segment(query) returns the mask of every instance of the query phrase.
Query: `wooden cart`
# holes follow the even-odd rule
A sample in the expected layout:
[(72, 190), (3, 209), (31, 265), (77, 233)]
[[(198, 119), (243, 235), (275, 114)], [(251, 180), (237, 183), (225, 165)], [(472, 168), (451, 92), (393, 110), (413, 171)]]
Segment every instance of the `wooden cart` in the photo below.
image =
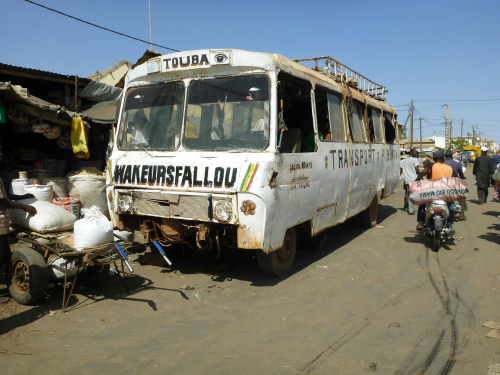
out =
[(128, 261), (127, 251), (133, 245), (120, 238), (118, 241), (97, 246), (89, 247), (79, 250), (73, 248), (68, 240), (73, 232), (64, 232), (44, 234), (13, 226), (15, 230), (12, 234), (17, 240), (19, 246), (12, 252), (11, 259), (6, 272), (6, 278), (10, 294), (14, 300), (21, 304), (32, 304), (42, 300), (48, 287), (54, 259), (62, 260), (61, 264), (64, 264), (64, 269), (59, 269), (59, 273), (63, 272), (63, 291), (62, 311), (66, 310), (70, 298), (78, 275), (82, 273), (87, 285), (100, 285), (109, 273), (110, 265), (113, 264), (120, 277), (125, 288), (129, 292), (127, 284), (123, 276), (127, 273), (134, 273)]

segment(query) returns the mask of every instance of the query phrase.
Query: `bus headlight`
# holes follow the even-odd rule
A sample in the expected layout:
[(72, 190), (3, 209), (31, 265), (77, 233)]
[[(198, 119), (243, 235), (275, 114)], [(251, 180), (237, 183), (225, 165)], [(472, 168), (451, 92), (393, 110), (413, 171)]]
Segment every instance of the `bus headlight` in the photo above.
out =
[(222, 223), (226, 223), (230, 222), (233, 216), (233, 209), (231, 203), (227, 201), (218, 201), (215, 206), (215, 216), (216, 220)]
[(128, 195), (119, 195), (118, 200), (118, 206), (121, 212), (123, 213), (127, 213), (132, 211), (133, 207), (133, 200), (132, 196)]

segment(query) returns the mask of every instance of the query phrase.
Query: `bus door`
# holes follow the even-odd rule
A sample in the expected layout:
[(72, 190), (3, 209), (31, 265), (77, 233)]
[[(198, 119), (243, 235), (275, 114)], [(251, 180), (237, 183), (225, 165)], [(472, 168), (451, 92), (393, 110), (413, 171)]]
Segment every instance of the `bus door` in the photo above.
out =
[(345, 121), (345, 111), (342, 96), (332, 91), (317, 86), (314, 92), (317, 124), (319, 139), (317, 158), (319, 166), (318, 172), (321, 183), (321, 187), (317, 209), (312, 225), (312, 234), (318, 233), (336, 224), (343, 222), (346, 217), (349, 198), (349, 190), (351, 167), (346, 163), (349, 153), (349, 146)]
[(277, 185), (274, 191), (275, 206), (273, 210), (274, 219), (271, 231), (270, 248), (274, 249), (282, 245), (284, 233), (287, 229), (312, 219), (315, 215), (322, 186), (317, 171), (320, 165), (324, 165), (324, 160), (318, 160), (316, 150), (316, 136), (314, 131), (311, 83), (280, 71), (278, 78), (279, 83), (277, 92), (278, 96), (277, 105), (278, 118), (283, 119), (285, 127), (282, 132), (279, 128), (278, 141), (277, 168), (278, 172)]
[(384, 119), (383, 117), (384, 125), (384, 129), (386, 146), (388, 150), (388, 160), (386, 168), (386, 178), (383, 197), (385, 197), (393, 193), (397, 188), (399, 183), (400, 169), (400, 152), (399, 145), (397, 142), (397, 116), (389, 112), (384, 112)]

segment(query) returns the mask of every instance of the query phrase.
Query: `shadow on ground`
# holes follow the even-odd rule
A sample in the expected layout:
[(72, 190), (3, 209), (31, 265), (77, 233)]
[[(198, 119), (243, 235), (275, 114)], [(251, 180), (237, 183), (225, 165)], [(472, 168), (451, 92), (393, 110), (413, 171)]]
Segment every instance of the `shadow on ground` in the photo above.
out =
[[(306, 268), (344, 246), (369, 229), (360, 227), (353, 218), (347, 222), (330, 229), (315, 237), (305, 236), (299, 237), (297, 241), (297, 252), (294, 264), (291, 271), (285, 276), (280, 278), (263, 275), (260, 270), (256, 260), (255, 251), (225, 250), (219, 258), (210, 258), (185, 247), (179, 246), (169, 248), (168, 255), (173, 264), (172, 266), (158, 267), (158, 278), (163, 272), (181, 276), (189, 274), (208, 274), (213, 282), (228, 283), (234, 279), (248, 281), (254, 286), (273, 286)], [(141, 269), (139, 264), (133, 264), (136, 273), (121, 278), (117, 276), (108, 278), (103, 285), (96, 287), (85, 287), (78, 278), (72, 295), (68, 301), (66, 309), (68, 313), (80, 309), (107, 299), (122, 300), (148, 305), (153, 311), (157, 310), (154, 300), (150, 299), (138, 298), (137, 294), (146, 290), (151, 290), (177, 293), (181, 298), (190, 299), (182, 290), (158, 287), (154, 285), (154, 281), (140, 276)], [(64, 293), (64, 288), (61, 283), (56, 283), (54, 287), (48, 289), (45, 297), (39, 304), (31, 306), (16, 305), (15, 301), (9, 302), (11, 315), (1, 320), (0, 329), (0, 336), (12, 330), (29, 324), (55, 311), (61, 313)], [(380, 204), (379, 208), (378, 223), (382, 223), (398, 211), (393, 206)], [(5, 284), (5, 280), (0, 280), (0, 296), (8, 296), (8, 290)]]

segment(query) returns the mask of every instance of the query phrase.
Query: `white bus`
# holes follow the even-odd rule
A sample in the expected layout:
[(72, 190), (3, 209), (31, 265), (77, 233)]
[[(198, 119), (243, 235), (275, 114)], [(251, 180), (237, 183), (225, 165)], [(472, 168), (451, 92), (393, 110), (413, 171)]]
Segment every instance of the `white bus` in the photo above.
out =
[(164, 246), (183, 243), (216, 256), (225, 248), (256, 250), (259, 266), (264, 273), (279, 276), (289, 272), (295, 257), (297, 230), (314, 236), (358, 214), (365, 226), (374, 226), (377, 218), (379, 192), (386, 196), (394, 192), (398, 184), (400, 156), (396, 110), (385, 102), (386, 88), (371, 81), (328, 56), (293, 61), (279, 55), (229, 49), (225, 50), (200, 50), (168, 54), (153, 58), (127, 73), (114, 147), (108, 163), (107, 193), (112, 220), (116, 228), (123, 230), (140, 230), (148, 241), (156, 240)]

